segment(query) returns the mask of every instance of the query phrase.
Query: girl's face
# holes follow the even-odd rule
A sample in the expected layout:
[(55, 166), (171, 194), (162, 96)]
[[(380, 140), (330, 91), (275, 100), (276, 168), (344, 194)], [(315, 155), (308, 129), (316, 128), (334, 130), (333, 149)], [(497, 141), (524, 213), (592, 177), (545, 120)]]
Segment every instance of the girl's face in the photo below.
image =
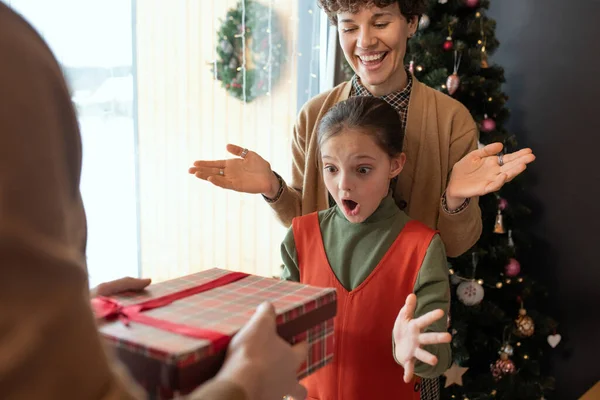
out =
[(353, 223), (359, 223), (365, 221), (378, 207), (381, 201), (388, 194), (390, 180), (399, 174), (403, 167), (405, 160), (404, 152), (393, 159), (377, 145), (372, 136), (356, 129), (344, 129), (339, 134), (326, 140), (321, 147), (321, 155), (324, 169), (323, 174), (326, 187), (348, 220)]
[(363, 7), (355, 14), (344, 12), (337, 15), (341, 46), (347, 60), (361, 80), (362, 84), (374, 95), (381, 96), (401, 89), (406, 79), (406, 72), (403, 66), (407, 40), (417, 29), (418, 17), (413, 17), (410, 22), (402, 15), (398, 3), (382, 8), (373, 6)]

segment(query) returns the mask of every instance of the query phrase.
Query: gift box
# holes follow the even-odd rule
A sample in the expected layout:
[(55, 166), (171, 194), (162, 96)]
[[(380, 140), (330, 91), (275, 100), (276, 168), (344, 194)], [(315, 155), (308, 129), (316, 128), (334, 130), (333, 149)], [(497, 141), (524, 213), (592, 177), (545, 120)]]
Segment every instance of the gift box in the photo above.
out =
[(308, 341), (310, 348), (308, 358), (298, 371), (299, 380), (329, 363), (333, 356), (333, 319), (336, 313), (336, 293), (334, 288), (318, 288), (302, 284), (219, 269), (212, 269), (207, 271), (152, 285), (142, 292), (91, 299), (96, 317), (103, 320), (99, 329), (102, 336), (115, 351), (119, 359), (128, 369), (134, 378), (148, 393), (151, 397), (165, 399), (189, 392), (216, 374), (223, 363), (228, 342), (251, 317), (262, 302), (270, 301), (276, 309), (278, 334), (291, 344)]

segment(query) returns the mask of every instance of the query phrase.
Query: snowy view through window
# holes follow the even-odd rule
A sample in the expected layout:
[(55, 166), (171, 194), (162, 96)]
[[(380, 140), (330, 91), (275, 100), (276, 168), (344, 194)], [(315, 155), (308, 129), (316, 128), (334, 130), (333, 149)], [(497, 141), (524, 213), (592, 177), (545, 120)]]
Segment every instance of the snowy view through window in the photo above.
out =
[(77, 109), (83, 144), (83, 162), (81, 190), (88, 220), (88, 244), (87, 249), (90, 284), (94, 286), (104, 281), (121, 277), (138, 275), (138, 250), (136, 197), (135, 154), (133, 39), (132, 6), (129, 0), (13, 0), (6, 2), (24, 16), (46, 40), (62, 66), (72, 93), (72, 99)]

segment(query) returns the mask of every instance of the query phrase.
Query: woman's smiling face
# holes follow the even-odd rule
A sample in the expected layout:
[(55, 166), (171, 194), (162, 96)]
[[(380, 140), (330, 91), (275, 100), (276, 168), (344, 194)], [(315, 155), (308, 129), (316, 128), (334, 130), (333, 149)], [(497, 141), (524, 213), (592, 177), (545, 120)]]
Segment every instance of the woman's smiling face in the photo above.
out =
[(416, 31), (418, 18), (414, 17), (409, 20), (402, 14), (399, 5), (395, 3), (386, 7), (364, 6), (357, 13), (345, 12), (337, 13), (338, 28), (340, 36), (340, 43), (347, 60), (360, 79), (362, 84), (373, 94), (378, 96), (387, 94), (401, 89), (406, 79), (406, 73), (404, 69), (404, 58), (406, 51), (407, 39)]

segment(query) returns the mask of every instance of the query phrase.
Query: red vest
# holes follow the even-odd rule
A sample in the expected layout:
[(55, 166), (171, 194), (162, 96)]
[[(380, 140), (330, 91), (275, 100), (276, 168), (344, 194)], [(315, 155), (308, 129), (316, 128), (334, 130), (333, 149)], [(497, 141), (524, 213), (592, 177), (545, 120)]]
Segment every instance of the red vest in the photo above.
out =
[(394, 361), (392, 346), (392, 333), (394, 322), (408, 295), (412, 293), (419, 270), (435, 231), (416, 221), (409, 221), (382, 259), (369, 276), (354, 290), (348, 291), (338, 281), (328, 262), (323, 244), (317, 212), (293, 219), (293, 230), (301, 282), (320, 287), (336, 287), (338, 307), (334, 323), (335, 341), (334, 361), (302, 381), (308, 390), (308, 399), (329, 400), (357, 400), (386, 399), (419, 400), (419, 384), (417, 379), (407, 385), (403, 380), (404, 369)]

